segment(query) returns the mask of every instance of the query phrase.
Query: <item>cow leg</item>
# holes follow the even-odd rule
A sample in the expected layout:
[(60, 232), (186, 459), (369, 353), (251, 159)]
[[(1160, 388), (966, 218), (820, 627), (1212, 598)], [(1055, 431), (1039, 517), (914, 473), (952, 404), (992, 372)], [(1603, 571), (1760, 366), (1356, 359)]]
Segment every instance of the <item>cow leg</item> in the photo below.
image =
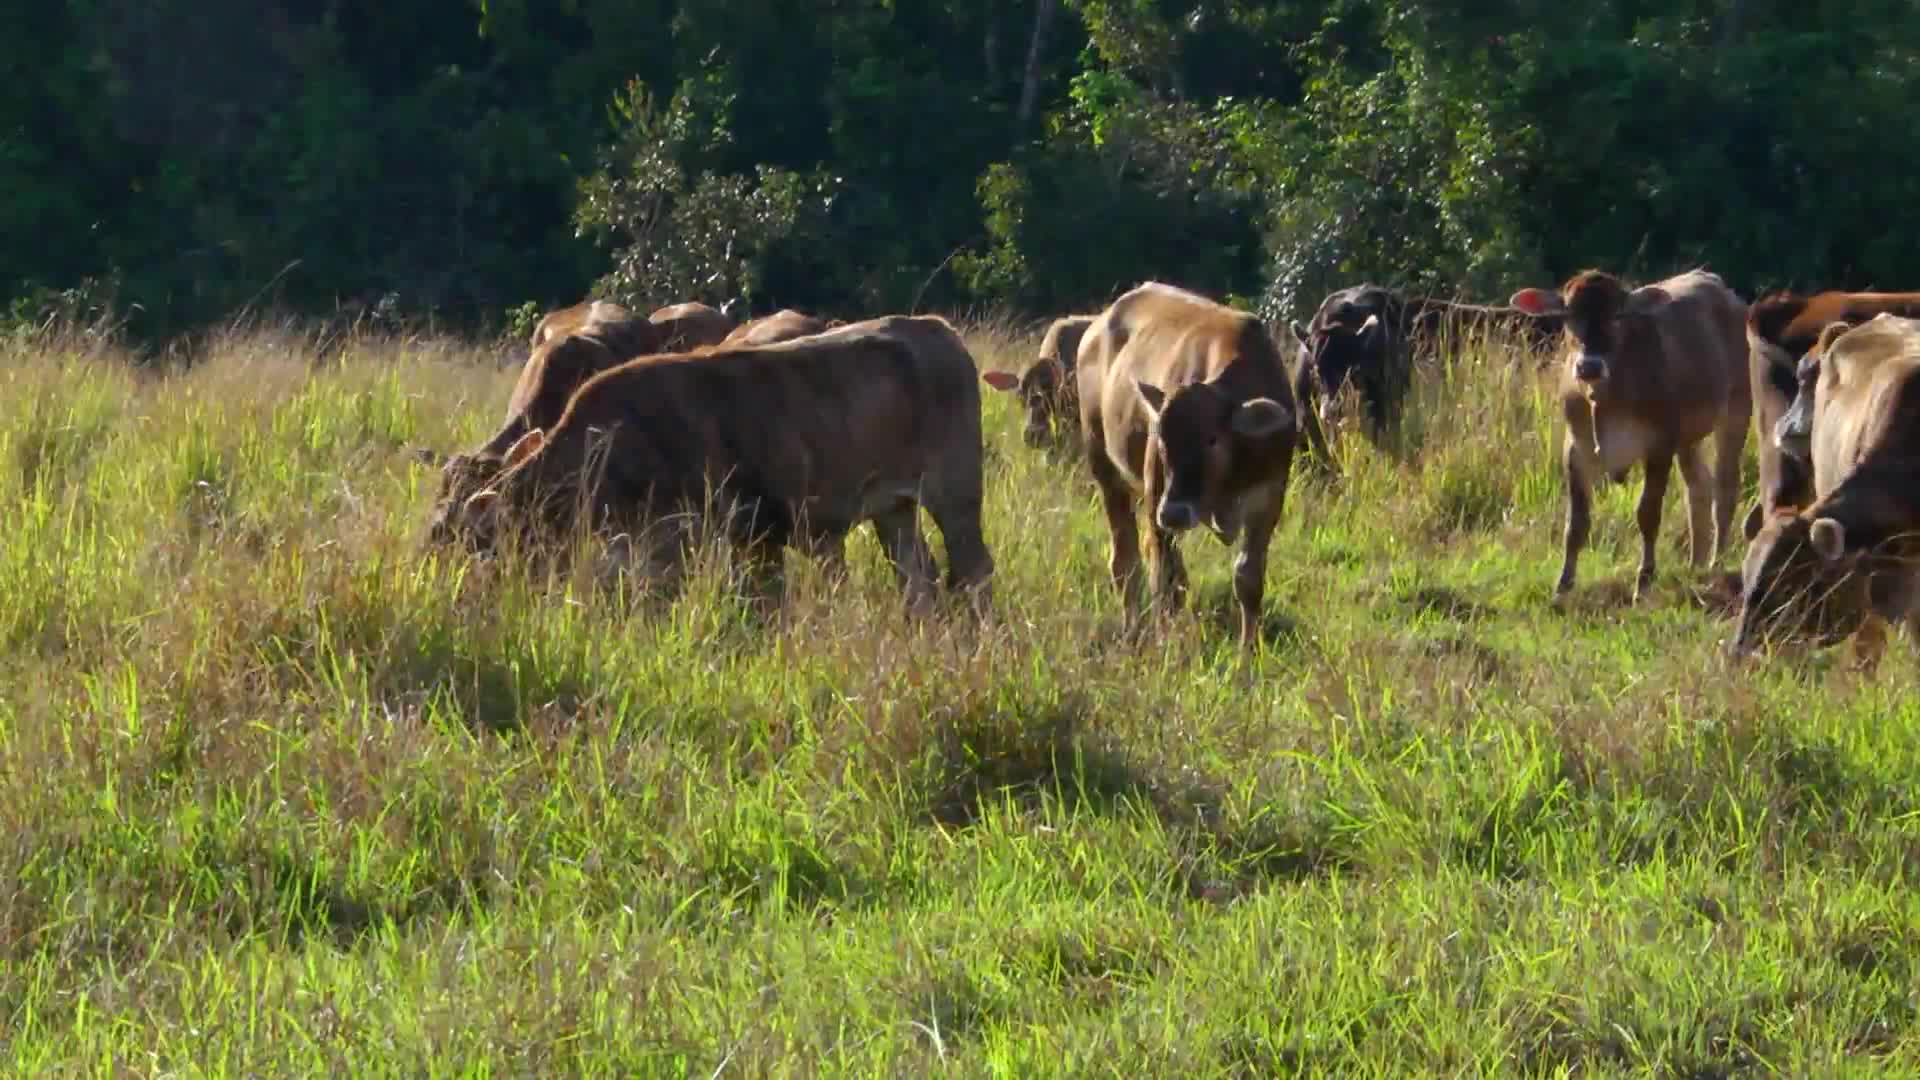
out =
[(1852, 668), (1863, 674), (1871, 674), (1876, 670), (1884, 652), (1886, 644), (1887, 622), (1877, 611), (1869, 611), (1861, 625), (1855, 633), (1851, 643), (1853, 657)]
[(1707, 567), (1718, 554), (1717, 541), (1721, 534), (1715, 518), (1716, 478), (1707, 471), (1704, 440), (1681, 449), (1676, 457), (1685, 488), (1689, 510), (1690, 552), (1692, 566), (1697, 570)]
[(1130, 615), (1137, 613), (1141, 606), (1139, 591), (1140, 553), (1137, 522), (1133, 493), (1126, 480), (1106, 457), (1104, 447), (1090, 444), (1088, 451), (1090, 465), (1101, 494), (1110, 534), (1111, 548), (1109, 567), (1112, 580), (1121, 595), (1124, 608)]
[(1642, 540), (1642, 554), (1633, 593), (1634, 603), (1640, 602), (1652, 588), (1656, 571), (1656, 543), (1664, 501), (1671, 475), (1674, 455), (1670, 450), (1661, 449), (1649, 454), (1644, 461), (1645, 474), (1642, 494), (1637, 507), (1636, 517)]
[(1713, 468), (1715, 539), (1713, 557), (1716, 562), (1733, 543), (1732, 522), (1734, 509), (1740, 497), (1742, 464), (1751, 413), (1743, 413), (1737, 423), (1730, 421), (1716, 432), (1716, 457)]
[(948, 568), (945, 580), (948, 590), (972, 590), (977, 601), (984, 602), (990, 598), (990, 581), (995, 569), (995, 562), (984, 539), (982, 520), (982, 496), (976, 490), (960, 497), (949, 497), (944, 494), (926, 504), (929, 515), (941, 533), (948, 559)]
[(1243, 647), (1254, 648), (1260, 640), (1259, 630), (1264, 598), (1265, 571), (1269, 544), (1281, 513), (1283, 492), (1275, 497), (1271, 509), (1246, 522), (1242, 546), (1234, 561), (1232, 579), (1234, 593), (1240, 616), (1240, 640)]
[(910, 608), (923, 611), (932, 600), (935, 569), (933, 557), (919, 529), (917, 503), (904, 501), (873, 519), (874, 528), (893, 569), (897, 583), (902, 589)]
[(1563, 468), (1567, 502), (1563, 565), (1555, 590), (1556, 602), (1571, 592), (1575, 580), (1579, 558), (1588, 541), (1590, 531), (1592, 474), (1596, 465), (1591, 450), (1570, 430), (1563, 446)]
[(735, 568), (750, 602), (756, 609), (766, 612), (777, 610), (784, 599), (784, 551), (781, 544), (764, 539), (758, 539), (735, 546)]
[(1150, 451), (1145, 468), (1143, 500), (1149, 519), (1147, 534), (1147, 559), (1152, 575), (1152, 592), (1156, 607), (1164, 616), (1180, 610), (1184, 603), (1187, 589), (1187, 576), (1177, 543), (1177, 535), (1159, 526), (1156, 513), (1167, 488), (1169, 480), (1163, 460)]

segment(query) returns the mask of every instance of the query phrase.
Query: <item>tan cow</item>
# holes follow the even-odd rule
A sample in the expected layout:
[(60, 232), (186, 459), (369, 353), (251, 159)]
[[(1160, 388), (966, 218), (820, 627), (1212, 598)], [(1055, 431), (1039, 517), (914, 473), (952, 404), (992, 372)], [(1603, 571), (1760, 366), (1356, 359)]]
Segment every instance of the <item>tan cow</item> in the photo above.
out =
[(1148, 281), (1116, 299), (1086, 331), (1078, 355), (1077, 375), (1082, 440), (1090, 467), (1103, 498), (1112, 544), (1110, 572), (1131, 613), (1139, 612), (1140, 553), (1136, 498), (1144, 498), (1156, 599), (1164, 610), (1176, 609), (1184, 600), (1186, 575), (1175, 541), (1178, 534), (1204, 523), (1226, 544), (1242, 537), (1233, 575), (1243, 645), (1256, 643), (1269, 541), (1281, 515), (1298, 432), (1297, 417), (1286, 366), (1261, 320), (1171, 285)]
[(721, 344), (727, 345), (767, 345), (820, 333), (830, 328), (826, 321), (792, 309), (783, 309), (770, 315), (744, 323), (730, 332)]
[[(1644, 487), (1636, 510), (1643, 551), (1633, 591), (1636, 602), (1648, 592), (1656, 573), (1656, 540), (1672, 465), (1677, 459), (1688, 496), (1692, 563), (1697, 569), (1710, 565), (1731, 540), (1732, 511), (1740, 490), (1740, 460), (1751, 415), (1751, 389), (1746, 370), (1745, 302), (1713, 274), (1698, 269), (1629, 291), (1615, 276), (1589, 269), (1572, 277), (1558, 293), (1533, 287), (1513, 294), (1511, 306), (1532, 314), (1563, 318), (1566, 343), (1560, 390), (1566, 426), (1562, 457), (1568, 503), (1563, 566), (1554, 591), (1558, 601), (1574, 586), (1578, 559), (1589, 537), (1592, 484), (1600, 473), (1621, 479), (1634, 464), (1645, 464)], [(1715, 458), (1711, 468), (1705, 458), (1709, 441)]]
[(1053, 319), (1042, 339), (1035, 359), (1018, 375), (1003, 370), (989, 370), (982, 373), (982, 379), (995, 389), (1018, 394), (1028, 413), (1022, 435), (1027, 445), (1038, 448), (1053, 442), (1067, 426), (1077, 424), (1078, 398), (1076, 372), (1076, 356), (1085, 332), (1096, 319), (1096, 315), (1075, 315)]
[(590, 300), (547, 313), (537, 324), (531, 338), (530, 349), (538, 350), (547, 340), (563, 336), (591, 323), (604, 326), (636, 320), (636, 316), (623, 306), (610, 301)]
[(1750, 541), (1757, 533), (1763, 520), (1776, 509), (1805, 507), (1816, 496), (1804, 446), (1782, 445), (1778, 438), (1783, 420), (1800, 400), (1799, 364), (1825, 328), (1835, 323), (1855, 326), (1883, 313), (1909, 317), (1920, 316), (1920, 293), (1889, 293), (1825, 291), (1805, 296), (1782, 290), (1762, 296), (1751, 304), (1746, 321), (1751, 383), (1756, 412), (1760, 482), (1759, 498), (1747, 517), (1745, 531)]
[(1832, 322), (1802, 362), (1817, 363), (1817, 380), (1799, 392), (1813, 397), (1809, 448), (1816, 496), (1808, 507), (1775, 509), (1750, 544), (1742, 574), (1742, 610), (1732, 652), (1744, 656), (1768, 640), (1831, 645), (1853, 633), (1860, 660), (1866, 667), (1878, 662), (1887, 620), (1920, 629), (1920, 320), (1883, 314), (1856, 326)]
[(660, 329), (659, 338), (652, 351), (659, 352), (689, 351), (703, 346), (720, 344), (734, 330), (734, 323), (730, 316), (703, 303), (689, 302), (660, 308), (649, 315), (648, 321)]
[(678, 566), (684, 534), (652, 527), (670, 516), (692, 522), (713, 508), (743, 567), (756, 581), (777, 587), (783, 546), (832, 553), (855, 525), (870, 520), (910, 600), (921, 602), (931, 593), (934, 564), (916, 517), (924, 505), (942, 532), (949, 560), (948, 585), (984, 591), (994, 565), (980, 528), (983, 489), (978, 382), (974, 362), (953, 327), (937, 317), (891, 316), (769, 346), (734, 346), (639, 358), (599, 374), (580, 387), (551, 429), (534, 429), (508, 450), (498, 482), (472, 495), (444, 487), (429, 529), (433, 543), (460, 539), (476, 550), (491, 550), (505, 526), (527, 527), (534, 538), (552, 537), (582, 523), (626, 536), (643, 565), (670, 572)]

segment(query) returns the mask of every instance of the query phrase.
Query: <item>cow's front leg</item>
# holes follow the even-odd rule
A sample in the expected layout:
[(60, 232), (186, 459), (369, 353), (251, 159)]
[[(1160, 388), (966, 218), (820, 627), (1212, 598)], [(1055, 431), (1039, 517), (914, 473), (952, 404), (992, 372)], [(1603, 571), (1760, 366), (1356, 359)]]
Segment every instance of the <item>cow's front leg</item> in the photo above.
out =
[(1251, 515), (1245, 523), (1241, 549), (1234, 560), (1232, 582), (1240, 618), (1240, 642), (1245, 648), (1255, 648), (1260, 640), (1260, 628), (1264, 598), (1265, 576), (1269, 545), (1281, 513), (1279, 496), (1275, 496), (1271, 504)]

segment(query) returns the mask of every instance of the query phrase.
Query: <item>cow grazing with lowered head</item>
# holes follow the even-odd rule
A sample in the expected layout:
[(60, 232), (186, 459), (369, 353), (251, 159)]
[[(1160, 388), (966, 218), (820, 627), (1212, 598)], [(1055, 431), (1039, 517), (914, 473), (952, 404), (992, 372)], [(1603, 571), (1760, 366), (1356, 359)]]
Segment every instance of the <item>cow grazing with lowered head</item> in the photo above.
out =
[(660, 330), (654, 352), (680, 352), (721, 343), (735, 329), (733, 318), (703, 303), (689, 302), (663, 307), (651, 313), (647, 320)]
[(1528, 354), (1547, 353), (1557, 341), (1560, 325), (1554, 316), (1534, 316), (1511, 307), (1469, 304), (1424, 297), (1408, 297), (1379, 285), (1361, 284), (1329, 293), (1305, 327), (1295, 321), (1287, 326), (1299, 344), (1292, 382), (1310, 448), (1326, 458), (1326, 435), (1335, 429), (1340, 395), (1350, 386), (1359, 400), (1363, 433), (1376, 444), (1398, 427), (1417, 361), (1489, 334), (1506, 333)]
[(1746, 325), (1751, 381), (1756, 411), (1760, 481), (1759, 498), (1746, 519), (1747, 536), (1755, 535), (1763, 522), (1775, 509), (1804, 507), (1814, 499), (1814, 482), (1804, 455), (1777, 442), (1776, 434), (1783, 419), (1800, 399), (1799, 364), (1825, 328), (1832, 324), (1857, 325), (1883, 313), (1908, 317), (1920, 316), (1920, 293), (1886, 293), (1827, 291), (1806, 295), (1781, 290), (1765, 294), (1750, 305)]
[(1765, 643), (1832, 645), (1852, 634), (1863, 667), (1878, 662), (1888, 621), (1920, 630), (1920, 320), (1883, 314), (1857, 325), (1831, 322), (1801, 363), (1818, 363), (1813, 384), (1801, 384), (1795, 410), (1812, 397), (1807, 451), (1816, 494), (1808, 506), (1774, 508), (1750, 542), (1742, 573), (1742, 609), (1731, 652), (1743, 657)]
[(1204, 523), (1223, 543), (1242, 542), (1232, 575), (1243, 645), (1257, 643), (1268, 546), (1282, 512), (1298, 432), (1296, 412), (1285, 363), (1261, 320), (1174, 286), (1148, 281), (1117, 298), (1084, 333), (1077, 364), (1081, 434), (1089, 464), (1103, 499), (1112, 545), (1110, 572), (1132, 615), (1138, 613), (1141, 558), (1136, 500), (1144, 502), (1155, 596), (1163, 611), (1178, 607), (1183, 601), (1187, 579), (1176, 544), (1177, 535)]
[(982, 379), (995, 389), (1017, 394), (1027, 412), (1023, 436), (1028, 446), (1038, 448), (1055, 441), (1078, 424), (1077, 353), (1086, 331), (1095, 321), (1096, 315), (1075, 315), (1054, 319), (1046, 330), (1033, 361), (1018, 375), (1003, 370), (989, 370), (982, 373)]
[(784, 546), (831, 555), (854, 526), (870, 520), (908, 596), (917, 604), (930, 596), (935, 565), (916, 518), (923, 505), (940, 528), (949, 558), (948, 584), (985, 591), (994, 566), (981, 526), (983, 483), (978, 382), (974, 362), (953, 327), (937, 317), (891, 316), (769, 346), (736, 346), (641, 358), (600, 373), (580, 388), (551, 428), (532, 430), (510, 449), (498, 481), (473, 494), (443, 490), (430, 527), (430, 539), (490, 551), (506, 528), (524, 528), (537, 543), (581, 525), (622, 535), (642, 566), (677, 573), (688, 523), (703, 520), (722, 529), (742, 567), (761, 584), (777, 586)]
[(1644, 484), (1636, 513), (1643, 548), (1633, 594), (1638, 602), (1652, 585), (1656, 567), (1656, 540), (1672, 465), (1677, 461), (1688, 495), (1692, 563), (1699, 569), (1709, 565), (1730, 542), (1733, 506), (1740, 492), (1740, 460), (1751, 415), (1751, 390), (1745, 363), (1745, 302), (1715, 275), (1698, 269), (1631, 290), (1610, 274), (1589, 269), (1572, 277), (1558, 293), (1534, 287), (1515, 293), (1510, 303), (1525, 312), (1562, 318), (1566, 345), (1560, 389), (1566, 428), (1562, 457), (1568, 503), (1564, 559), (1554, 596), (1563, 599), (1573, 587), (1579, 557), (1589, 538), (1592, 485), (1601, 473), (1620, 479), (1636, 463), (1645, 465)]
[(783, 309), (770, 315), (744, 323), (732, 330), (721, 343), (728, 346), (741, 345), (767, 345), (820, 333), (830, 328), (826, 321), (791, 309)]

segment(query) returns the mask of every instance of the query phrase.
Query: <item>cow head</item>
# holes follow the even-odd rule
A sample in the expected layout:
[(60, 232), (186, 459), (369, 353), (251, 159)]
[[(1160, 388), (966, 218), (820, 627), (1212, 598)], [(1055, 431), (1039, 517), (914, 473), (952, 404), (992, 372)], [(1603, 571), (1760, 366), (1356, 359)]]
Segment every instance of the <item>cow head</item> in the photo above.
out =
[(1320, 400), (1320, 417), (1324, 425), (1331, 425), (1337, 417), (1339, 396), (1346, 387), (1354, 385), (1368, 372), (1380, 372), (1388, 362), (1390, 325), (1398, 319), (1395, 297), (1383, 288), (1364, 286), (1336, 292), (1324, 302), (1307, 329), (1295, 322), (1289, 327), (1301, 344), (1303, 359), (1310, 367)]
[(1799, 360), (1795, 374), (1797, 389), (1793, 402), (1769, 434), (1782, 453), (1803, 462), (1811, 461), (1815, 394), (1820, 375), (1822, 358), (1836, 339), (1853, 327), (1851, 323), (1835, 320), (1825, 326), (1812, 348)]
[(1629, 292), (1617, 278), (1602, 271), (1586, 270), (1572, 277), (1558, 293), (1538, 288), (1526, 288), (1512, 295), (1511, 306), (1531, 316), (1563, 318), (1563, 325), (1577, 347), (1568, 357), (1569, 372), (1576, 381), (1594, 392), (1604, 387), (1612, 375), (1616, 352), (1624, 346), (1630, 333)]
[(1159, 455), (1167, 482), (1153, 517), (1159, 528), (1178, 532), (1205, 523), (1227, 542), (1237, 535), (1241, 524), (1232, 481), (1247, 461), (1272, 454), (1274, 440), (1291, 437), (1297, 424), (1290, 405), (1265, 397), (1236, 401), (1211, 383), (1196, 383), (1180, 387), (1170, 394), (1151, 383), (1135, 380), (1135, 389), (1150, 421), (1148, 455)]
[(1067, 376), (1064, 368), (1058, 361), (1043, 359), (1032, 364), (1019, 376), (1000, 370), (982, 371), (982, 380), (995, 389), (1017, 394), (1026, 409), (1027, 417), (1022, 436), (1029, 447), (1041, 447), (1050, 440), (1054, 422), (1066, 411), (1063, 397)]
[(1810, 640), (1821, 647), (1838, 642), (1859, 628), (1868, 610), (1867, 575), (1857, 572), (1857, 558), (1846, 551), (1846, 529), (1835, 519), (1780, 510), (1765, 522), (1752, 540), (1742, 567), (1742, 603), (1736, 635), (1729, 648), (1735, 656), (1745, 656), (1767, 641), (1790, 642)]
[(498, 485), (509, 470), (524, 462), (544, 445), (544, 433), (536, 428), (523, 435), (502, 456), (486, 452), (452, 455), (443, 466), (441, 484), (429, 522), (428, 541), (435, 546), (461, 540), (472, 550), (483, 551), (491, 548), (495, 535), (494, 512), (499, 496)]

